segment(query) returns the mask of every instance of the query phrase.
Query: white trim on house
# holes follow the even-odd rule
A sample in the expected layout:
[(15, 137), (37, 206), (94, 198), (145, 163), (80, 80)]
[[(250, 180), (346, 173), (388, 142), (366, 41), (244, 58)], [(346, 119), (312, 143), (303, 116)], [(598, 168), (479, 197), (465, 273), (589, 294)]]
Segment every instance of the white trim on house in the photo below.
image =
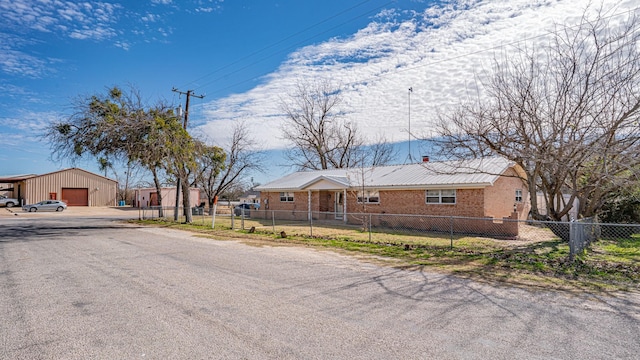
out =
[(345, 177), (341, 177), (321, 175), (300, 186), (301, 189), (322, 190), (329, 190), (344, 189), (345, 187), (349, 188), (349, 180)]

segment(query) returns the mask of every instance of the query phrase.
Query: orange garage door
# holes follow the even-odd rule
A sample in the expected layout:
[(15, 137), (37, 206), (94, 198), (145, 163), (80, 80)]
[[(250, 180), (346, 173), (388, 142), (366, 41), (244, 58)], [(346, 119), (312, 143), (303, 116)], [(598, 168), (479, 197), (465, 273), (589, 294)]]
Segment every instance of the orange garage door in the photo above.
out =
[(62, 188), (62, 200), (66, 202), (70, 206), (88, 206), (88, 188)]

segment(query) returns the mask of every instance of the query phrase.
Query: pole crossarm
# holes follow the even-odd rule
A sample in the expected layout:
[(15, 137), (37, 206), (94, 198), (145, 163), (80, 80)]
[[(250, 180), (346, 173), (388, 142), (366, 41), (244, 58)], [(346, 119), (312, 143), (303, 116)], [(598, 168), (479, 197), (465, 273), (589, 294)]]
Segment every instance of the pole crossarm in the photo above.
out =
[(190, 99), (191, 96), (202, 99), (206, 95), (202, 94), (200, 95), (195, 95), (193, 90), (181, 91), (174, 87), (171, 91), (178, 93), (182, 95), (186, 95), (185, 113), (184, 118), (183, 127), (186, 131), (186, 128), (187, 130)]

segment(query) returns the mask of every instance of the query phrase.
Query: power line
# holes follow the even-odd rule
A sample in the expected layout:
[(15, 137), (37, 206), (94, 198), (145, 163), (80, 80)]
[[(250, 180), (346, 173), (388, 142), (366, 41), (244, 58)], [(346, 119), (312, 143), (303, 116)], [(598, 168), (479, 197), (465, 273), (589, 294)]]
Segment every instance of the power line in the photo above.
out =
[[(385, 3), (377, 7), (330, 28), (323, 31), (312, 36), (297, 42), (281, 50), (272, 53), (242, 67), (227, 73), (216, 78), (197, 87), (199, 89), (211, 84), (231, 75), (238, 73), (275, 56), (281, 53), (289, 50), (307, 42), (351, 22), (375, 12), (397, 1), (393, 0)], [(198, 80), (218, 72), (223, 69), (228, 68), (238, 63), (242, 60), (246, 59), (265, 50), (283, 42), (318, 25), (319, 25), (371, 0), (367, 0), (355, 6), (343, 11), (308, 28), (273, 44), (232, 63), (189, 83), (192, 83)], [(217, 93), (253, 80), (256, 77), (254, 77), (214, 91)]]
[[(213, 71), (202, 76), (184, 85), (192, 84), (196, 82), (230, 67), (243, 61), (247, 59), (255, 56), (286, 41), (306, 32), (327, 22), (339, 16), (363, 5), (372, 0), (365, 0), (357, 4), (339, 12), (329, 17), (306, 28), (296, 32), (274, 43), (268, 45), (260, 49), (238, 59)], [(395, 1), (395, 0), (387, 3), (381, 6), (385, 6)]]
[[(471, 52), (466, 53), (456, 56), (448, 57), (440, 60), (436, 60), (423, 64), (411, 67), (407, 67), (403, 69), (398, 68), (394, 69), (396, 71), (390, 71), (367, 78), (357, 80), (349, 83), (343, 84), (346, 87), (363, 82), (369, 82), (378, 79), (401, 73), (418, 69), (425, 67), (463, 58), (506, 47), (516, 45), (520, 43), (540, 38), (558, 33), (561, 30), (557, 30), (546, 33), (528, 37), (507, 43), (494, 46)], [(602, 19), (606, 19), (631, 13), (640, 9), (640, 6), (630, 10), (610, 15), (611, 16), (602, 17)], [(253, 78), (238, 82), (223, 88), (217, 90), (216, 92), (220, 92), (244, 83), (251, 81)], [(569, 29), (578, 27), (580, 24), (565, 27), (565, 29), (569, 28)]]
[[(485, 48), (481, 50), (466, 53), (456, 56), (452, 56), (438, 60), (434, 60), (420, 65), (410, 67), (393, 69), (388, 72), (379, 74), (366, 78), (357, 80), (343, 85), (343, 89), (362, 82), (370, 82), (376, 80), (383, 79), (391, 75), (395, 75), (409, 71), (413, 71), (422, 68), (435, 65), (462, 58), (469, 57), (486, 52), (493, 51), (502, 48), (516, 45), (521, 43), (556, 34), (565, 29), (579, 28), (580, 24), (569, 26), (564, 26), (563, 29), (555, 29), (546, 33), (531, 36), (527, 37), (507, 43)], [(632, 13), (640, 9), (640, 5), (638, 7), (617, 13), (602, 17), (602, 19), (607, 19)], [(270, 105), (272, 101), (268, 99), (257, 100), (252, 102), (253, 106)], [(216, 92), (219, 92), (250, 81), (254, 78), (251, 78), (217, 90)], [(411, 135), (409, 129), (409, 137)]]

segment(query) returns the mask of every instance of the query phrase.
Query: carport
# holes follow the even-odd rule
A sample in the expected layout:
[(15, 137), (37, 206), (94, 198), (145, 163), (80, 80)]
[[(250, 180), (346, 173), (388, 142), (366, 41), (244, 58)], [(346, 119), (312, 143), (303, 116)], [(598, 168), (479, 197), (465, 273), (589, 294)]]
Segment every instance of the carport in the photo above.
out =
[(18, 199), (21, 205), (25, 203), (24, 199), (25, 193), (24, 194), (25, 184), (25, 180), (38, 176), (34, 174), (24, 174), (22, 175), (17, 175), (0, 177), (0, 192), (10, 197)]

